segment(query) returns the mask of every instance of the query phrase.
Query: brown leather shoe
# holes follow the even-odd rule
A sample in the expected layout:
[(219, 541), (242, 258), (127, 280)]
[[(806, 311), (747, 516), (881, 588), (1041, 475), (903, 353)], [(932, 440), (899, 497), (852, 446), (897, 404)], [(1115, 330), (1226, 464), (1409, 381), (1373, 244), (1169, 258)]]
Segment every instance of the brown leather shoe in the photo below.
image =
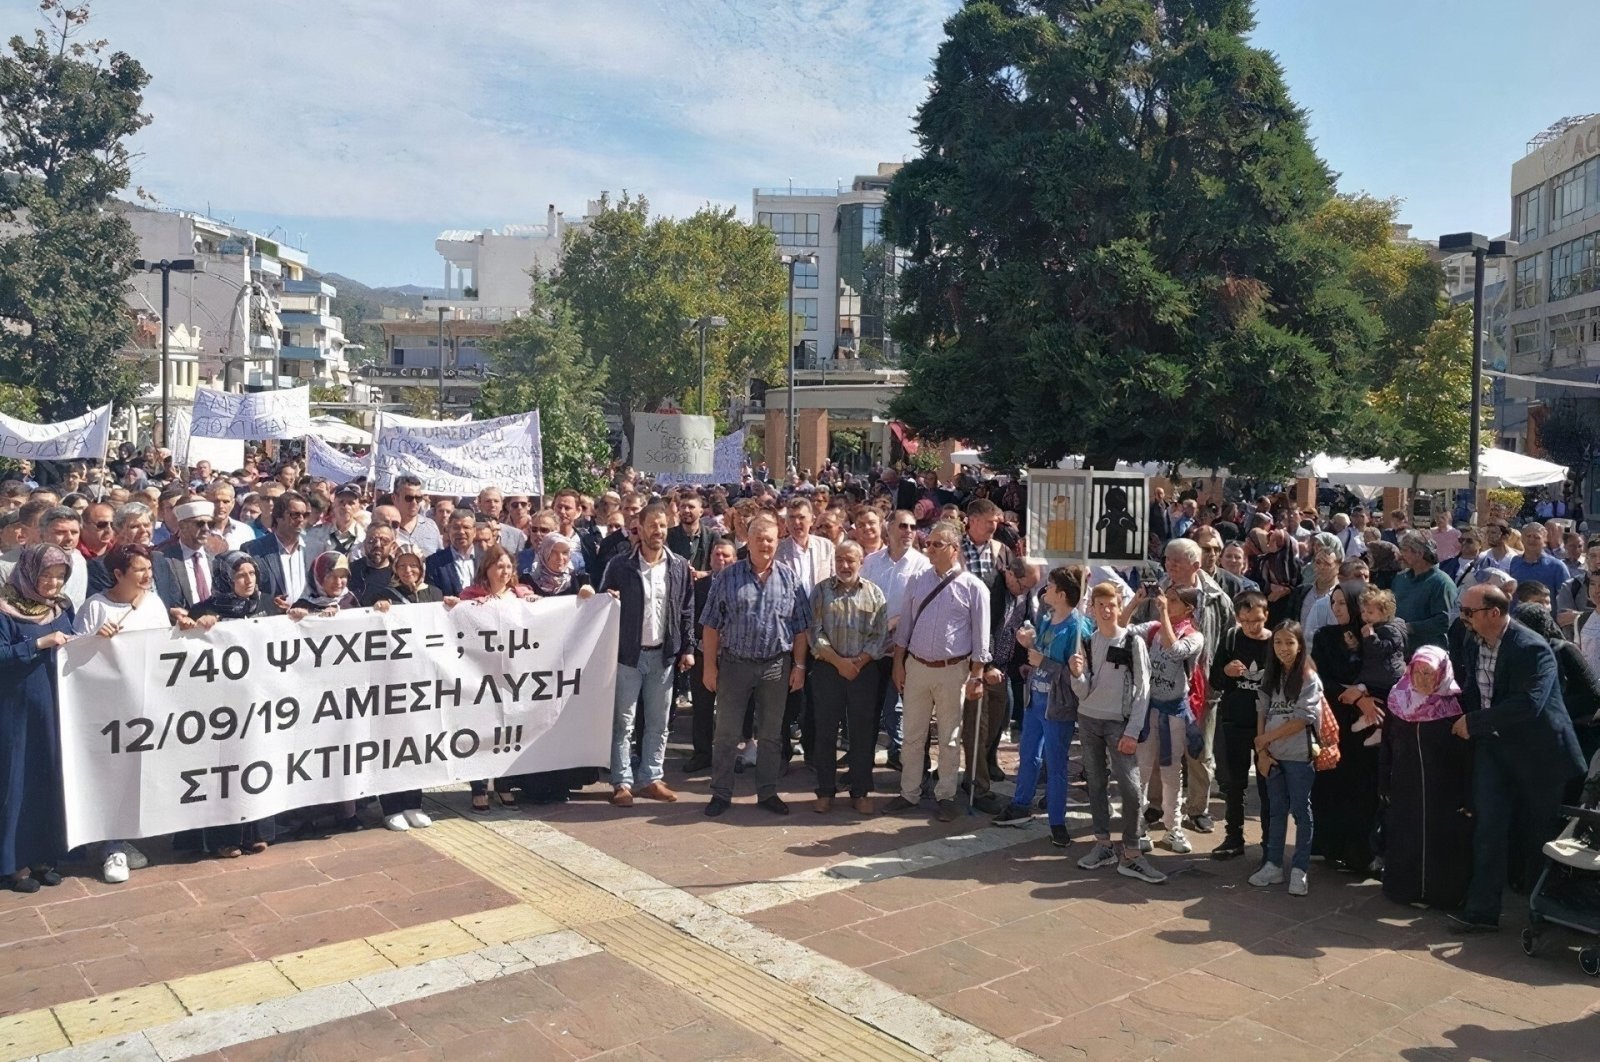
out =
[(610, 803), (614, 806), (621, 807), (629, 807), (633, 806), (634, 800), (633, 794), (629, 788), (625, 787), (617, 787), (610, 799)]
[(876, 808), (873, 801), (870, 797), (863, 796), (853, 799), (852, 804), (853, 809), (858, 813), (870, 815), (876, 813)]
[(662, 781), (657, 780), (642, 788), (637, 795), (644, 798), (668, 802), (676, 802), (678, 798), (677, 794), (668, 787)]
[(820, 796), (815, 799), (814, 811), (819, 814), (831, 811), (833, 804), (833, 797)]

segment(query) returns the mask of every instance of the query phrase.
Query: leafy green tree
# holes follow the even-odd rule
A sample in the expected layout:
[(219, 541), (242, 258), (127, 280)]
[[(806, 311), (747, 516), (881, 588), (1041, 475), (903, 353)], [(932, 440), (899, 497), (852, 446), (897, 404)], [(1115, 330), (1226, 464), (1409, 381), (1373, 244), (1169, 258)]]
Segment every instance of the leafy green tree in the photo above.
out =
[(474, 415), (484, 419), (539, 410), (546, 488), (549, 493), (566, 486), (593, 493), (604, 489), (604, 473), (612, 454), (601, 404), (605, 381), (591, 367), (569, 309), (540, 288), (536, 311), (510, 322), (487, 350), (494, 374), (483, 384)]
[(553, 293), (569, 306), (589, 360), (607, 381), (604, 397), (622, 417), (631, 446), (633, 413), (674, 405), (696, 410), (699, 376), (698, 334), (689, 322), (702, 316), (723, 316), (728, 326), (708, 332), (706, 368), (707, 412), (723, 407), (730, 398), (745, 391), (751, 378), (769, 376), (782, 368), (786, 325), (782, 308), (787, 280), (770, 231), (740, 222), (733, 211), (704, 208), (687, 219), (650, 218), (647, 199), (625, 195), (620, 201), (609, 202), (585, 230), (571, 233), (564, 248), (561, 269), (552, 282)]
[(1403, 353), (1390, 373), (1388, 382), (1370, 396), (1380, 429), (1378, 455), (1395, 460), (1402, 470), (1418, 475), (1457, 470), (1468, 465), (1472, 395), (1471, 345), (1472, 307), (1456, 305), (1431, 325), (1414, 351)]
[(885, 217), (888, 239), (908, 253), (895, 329), (910, 379), (893, 412), (925, 436), (967, 439), (1005, 466), (1046, 463), (1080, 451), (1097, 467), (1119, 458), (1225, 465), (1243, 471), (1282, 471), (1361, 420), (1382, 323), (1349, 282), (1349, 247), (1310, 224), (1334, 186), (1272, 56), (1245, 41), (1254, 24), (1249, 0), (968, 0), (947, 22), (929, 95), (915, 123), (923, 149), (892, 181)]
[(123, 52), (106, 53), (106, 41), (80, 39), (88, 21), (88, 7), (47, 0), (40, 4), (50, 29), (10, 38), (8, 54), (0, 55), (0, 221), (9, 224), (0, 240), (0, 369), (0, 379), (32, 389), (45, 419), (70, 417), (107, 402), (130, 403), (140, 389), (138, 365), (117, 356), (131, 338), (133, 324), (123, 298), (137, 246), (131, 227), (122, 214), (103, 209), (108, 200), (130, 182), (126, 139), (149, 121), (139, 110), (148, 76), (138, 62)]

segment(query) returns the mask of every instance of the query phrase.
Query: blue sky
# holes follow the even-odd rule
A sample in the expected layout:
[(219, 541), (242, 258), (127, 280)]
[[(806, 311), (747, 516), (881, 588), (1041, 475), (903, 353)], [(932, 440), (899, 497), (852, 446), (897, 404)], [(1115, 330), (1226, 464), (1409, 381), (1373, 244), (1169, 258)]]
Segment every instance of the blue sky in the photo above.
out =
[[(952, 0), (671, 0), (276, 0), (269, 4), (207, 0), (96, 0), (94, 32), (142, 60), (154, 77), (146, 102), (155, 122), (138, 136), (135, 182), (167, 205), (203, 210), (304, 244), (315, 266), (377, 284), (438, 284), (442, 269), (432, 243), (439, 230), (543, 221), (548, 202), (576, 217), (601, 190), (642, 192), (662, 212), (685, 213), (708, 201), (750, 211), (750, 188), (761, 185), (829, 186), (915, 151), (910, 128)], [(1400, 197), (1419, 237), (1472, 228), (1497, 236), (1507, 228), (1509, 170), (1530, 137), (1561, 116), (1600, 109), (1600, 67), (1590, 55), (1600, 7), (1589, 0), (1261, 0), (1254, 42), (1276, 53), (1342, 190)], [(4, 34), (32, 28), (32, 0), (0, 0)]]

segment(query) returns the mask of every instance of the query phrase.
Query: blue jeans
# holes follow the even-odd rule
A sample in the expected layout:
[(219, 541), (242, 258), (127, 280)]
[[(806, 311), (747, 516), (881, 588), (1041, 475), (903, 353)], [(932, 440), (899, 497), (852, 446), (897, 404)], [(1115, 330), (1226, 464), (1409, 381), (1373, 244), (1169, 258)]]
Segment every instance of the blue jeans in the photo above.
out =
[(618, 665), (615, 691), (610, 778), (614, 787), (635, 787), (631, 766), (631, 742), (636, 715), (642, 707), (644, 729), (638, 782), (641, 788), (663, 778), (668, 716), (671, 703), (674, 663), (668, 661), (661, 649), (642, 651), (637, 667)]
[(1315, 777), (1315, 768), (1310, 762), (1278, 761), (1270, 771), (1267, 780), (1269, 808), (1269, 828), (1265, 851), (1266, 862), (1283, 867), (1288, 818), (1292, 815), (1296, 824), (1295, 846), (1293, 858), (1293, 868), (1308, 872), (1312, 851), (1313, 829), (1311, 793)]
[(1075, 729), (1075, 720), (1055, 721), (1045, 718), (1045, 709), (1031, 707), (1025, 710), (1019, 747), (1019, 761), (1013, 805), (1027, 808), (1034, 798), (1041, 761), (1047, 769), (1047, 804), (1048, 820), (1051, 826), (1065, 825), (1069, 752)]
[(902, 749), (903, 727), (903, 715), (900, 692), (896, 689), (891, 678), (892, 668), (892, 657), (883, 657), (879, 662), (881, 670), (879, 682), (884, 692), (880, 715), (880, 725), (888, 739), (887, 755), (892, 759), (900, 756)]

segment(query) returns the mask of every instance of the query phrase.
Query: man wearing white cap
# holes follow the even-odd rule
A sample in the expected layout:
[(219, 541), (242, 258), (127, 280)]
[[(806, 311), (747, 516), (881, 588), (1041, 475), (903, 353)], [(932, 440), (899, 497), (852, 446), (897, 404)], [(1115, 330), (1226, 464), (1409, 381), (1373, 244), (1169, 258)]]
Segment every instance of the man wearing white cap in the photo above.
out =
[(202, 499), (184, 501), (173, 509), (177, 524), (176, 537), (158, 550), (153, 574), (157, 594), (167, 607), (187, 609), (211, 596), (211, 558), (204, 552), (203, 543), (216, 511), (214, 502)]

